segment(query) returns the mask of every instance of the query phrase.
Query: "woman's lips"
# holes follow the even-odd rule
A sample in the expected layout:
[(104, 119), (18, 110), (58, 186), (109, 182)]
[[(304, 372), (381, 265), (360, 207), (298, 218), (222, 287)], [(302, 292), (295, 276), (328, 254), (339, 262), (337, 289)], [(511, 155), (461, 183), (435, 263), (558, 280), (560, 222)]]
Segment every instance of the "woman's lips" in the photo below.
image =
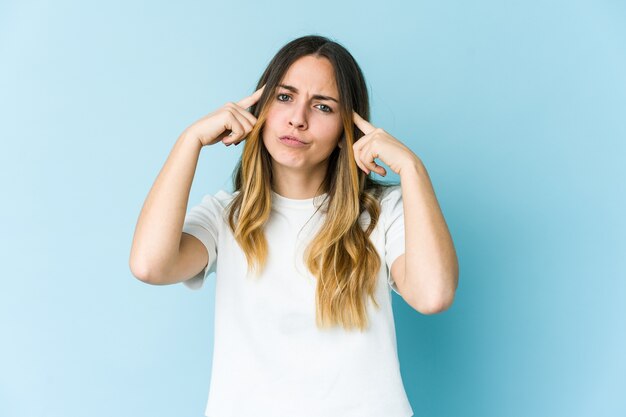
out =
[(289, 136), (283, 136), (278, 139), (282, 142), (282, 143), (288, 146), (293, 147), (298, 147), (296, 148), (307, 146), (307, 144)]

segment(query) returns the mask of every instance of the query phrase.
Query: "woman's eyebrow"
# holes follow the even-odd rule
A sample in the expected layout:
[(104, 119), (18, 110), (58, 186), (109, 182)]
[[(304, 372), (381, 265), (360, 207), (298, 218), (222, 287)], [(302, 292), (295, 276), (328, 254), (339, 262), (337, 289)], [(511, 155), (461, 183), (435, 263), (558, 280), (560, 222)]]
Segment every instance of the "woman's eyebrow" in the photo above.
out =
[[(332, 97), (318, 94), (312, 96), (312, 98), (314, 99), (332, 101), (338, 103), (338, 100)], [(294, 93), (298, 94), (299, 92), (297, 88), (293, 86), (281, 84), (279, 84), (279, 87), (281, 87), (293, 92)]]

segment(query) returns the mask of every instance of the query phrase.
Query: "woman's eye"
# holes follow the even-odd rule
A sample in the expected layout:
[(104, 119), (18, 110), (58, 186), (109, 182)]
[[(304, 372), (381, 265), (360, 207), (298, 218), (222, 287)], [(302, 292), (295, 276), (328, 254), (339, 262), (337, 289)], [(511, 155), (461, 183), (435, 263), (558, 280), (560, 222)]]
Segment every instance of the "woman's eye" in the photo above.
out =
[(323, 108), (322, 111), (328, 113), (332, 112), (332, 109), (326, 105), (322, 104), (319, 105), (326, 109), (324, 110)]
[[(277, 100), (283, 102), (288, 101), (290, 97), (288, 94), (281, 93), (276, 96)], [(325, 113), (331, 113), (332, 111), (332, 109), (328, 106), (323, 104), (319, 104), (319, 106), (321, 106), (320, 110)], [(284, 99), (282, 98), (287, 97)]]

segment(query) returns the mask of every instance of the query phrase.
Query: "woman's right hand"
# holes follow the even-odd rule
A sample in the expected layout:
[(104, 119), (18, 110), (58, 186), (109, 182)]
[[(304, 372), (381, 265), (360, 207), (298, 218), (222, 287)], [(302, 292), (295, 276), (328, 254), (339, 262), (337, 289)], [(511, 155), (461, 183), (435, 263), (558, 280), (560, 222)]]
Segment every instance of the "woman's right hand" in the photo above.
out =
[(257, 120), (247, 109), (254, 105), (260, 98), (265, 85), (249, 96), (244, 98), (237, 103), (229, 102), (217, 110), (205, 116), (194, 123), (185, 130), (189, 135), (198, 139), (202, 146), (212, 145), (221, 141), (227, 146), (233, 144), (237, 145), (251, 132)]

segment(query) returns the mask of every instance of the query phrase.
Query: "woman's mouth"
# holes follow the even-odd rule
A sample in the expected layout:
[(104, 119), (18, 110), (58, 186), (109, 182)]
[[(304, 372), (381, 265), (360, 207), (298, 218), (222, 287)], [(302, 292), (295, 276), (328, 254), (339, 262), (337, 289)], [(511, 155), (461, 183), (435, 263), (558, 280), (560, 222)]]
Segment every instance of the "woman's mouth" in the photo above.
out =
[(291, 136), (283, 136), (278, 139), (282, 142), (282, 143), (288, 146), (293, 147), (303, 147), (309, 145)]

